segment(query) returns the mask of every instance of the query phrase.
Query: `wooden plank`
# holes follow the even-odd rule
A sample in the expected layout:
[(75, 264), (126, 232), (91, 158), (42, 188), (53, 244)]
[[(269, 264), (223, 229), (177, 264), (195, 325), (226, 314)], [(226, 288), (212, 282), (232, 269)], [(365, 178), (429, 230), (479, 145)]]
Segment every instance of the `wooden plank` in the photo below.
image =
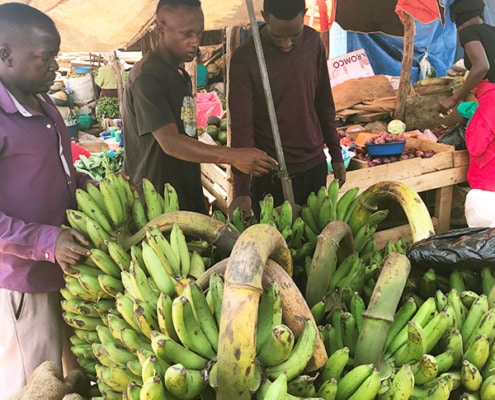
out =
[(439, 233), (447, 231), (450, 229), (450, 225), (452, 208), (453, 186), (446, 186), (436, 190), (435, 209), (434, 213), (438, 220), (438, 231)]
[[(410, 225), (406, 224), (380, 231), (376, 232), (374, 235), (375, 240), (377, 249), (382, 249), (389, 240), (395, 243), (397, 239), (401, 238), (408, 242), (412, 242), (412, 235)], [(432, 222), (436, 233), (437, 232), (438, 226), (438, 221), (436, 217), (432, 217)]]
[(206, 176), (209, 180), (219, 185), (226, 192), (228, 191), (228, 187), (229, 183), (228, 184), (227, 173), (223, 169), (218, 166), (214, 164), (201, 164), (201, 170), (202, 174)]
[(224, 192), (220, 186), (211, 181), (206, 177), (203, 174), (201, 178), (203, 187), (211, 194), (216, 198), (216, 205), (220, 210), (226, 214), (228, 210), (227, 201), (227, 197), (226, 192)]
[(469, 155), (467, 151), (468, 150), (457, 150), (459, 151), (454, 151), (453, 156), (453, 164), (455, 167), (460, 166), (467, 166), (469, 163)]

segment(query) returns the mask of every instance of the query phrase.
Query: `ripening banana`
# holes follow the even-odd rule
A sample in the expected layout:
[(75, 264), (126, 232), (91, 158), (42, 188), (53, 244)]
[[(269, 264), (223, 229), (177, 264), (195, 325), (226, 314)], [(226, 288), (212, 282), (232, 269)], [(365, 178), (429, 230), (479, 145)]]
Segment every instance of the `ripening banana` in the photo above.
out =
[(337, 391), (336, 400), (343, 400), (347, 399), (354, 394), (366, 379), (374, 372), (375, 368), (373, 364), (363, 364), (356, 366), (346, 373), (341, 379), (337, 381)]
[(124, 290), (121, 280), (117, 279), (110, 275), (104, 274), (99, 274), (97, 278), (100, 286), (105, 293), (109, 296), (114, 298), (118, 293)]
[(287, 374), (284, 370), (273, 382), (271, 382), (264, 393), (263, 400), (284, 400), (287, 398), (288, 388), (288, 381)]
[(120, 364), (114, 364), (109, 367), (102, 365), (96, 364), (96, 374), (99, 380), (103, 382), (112, 389), (119, 392), (125, 392), (130, 381), (131, 382), (137, 378), (129, 372), (126, 367)]
[(157, 320), (160, 332), (168, 336), (177, 342), (179, 340), (173, 324), (172, 315), (172, 297), (165, 293), (166, 292), (161, 292), (158, 299), (157, 306)]
[(288, 381), (292, 380), (297, 376), (302, 373), (313, 354), (315, 349), (318, 332), (316, 327), (313, 321), (308, 319), (305, 322), (303, 330), (300, 335), (295, 344), (293, 350), (287, 359), (283, 362), (277, 365), (268, 367), (264, 370), (266, 375), (269, 379), (276, 379), (282, 371), (286, 371)]
[(179, 211), (180, 207), (179, 206), (179, 200), (178, 195), (175, 189), (171, 184), (167, 182), (164, 186), (164, 194), (163, 199), (164, 197), (164, 211), (165, 213), (170, 212)]
[(79, 187), (76, 191), (76, 199), (79, 209), (89, 218), (97, 222), (99, 226), (103, 228), (107, 234), (111, 234), (114, 231), (108, 219), (103, 211), (95, 200), (84, 190)]
[(105, 179), (100, 182), (99, 188), (102, 195), (109, 218), (114, 229), (120, 229), (126, 218), (124, 206), (122, 202), (116, 187), (112, 183), (109, 179)]
[(138, 264), (131, 263), (129, 270), (129, 274), (130, 282), (133, 287), (133, 294), (135, 293), (137, 295), (137, 299), (147, 302), (152, 305), (156, 305), (158, 296), (151, 286), (149, 277), (148, 277), (143, 269)]
[(158, 253), (152, 246), (145, 241), (142, 241), (142, 250), (143, 260), (150, 277), (156, 287), (160, 292), (164, 292), (171, 296), (174, 295), (176, 282), (171, 273), (168, 272), (167, 265), (170, 269), (170, 272), (172, 272), (170, 265), (162, 253)]
[(148, 338), (151, 338), (151, 331), (159, 331), (156, 308), (152, 307), (150, 304), (145, 301), (138, 299), (134, 299), (133, 309), (134, 315), (141, 332)]
[(469, 391), (473, 392), (479, 390), (482, 384), (483, 380), (481, 373), (475, 365), (471, 363), (467, 360), (463, 360), (461, 367), (461, 381), (463, 386)]
[(270, 335), (257, 354), (257, 359), (261, 365), (268, 367), (269, 366), (273, 366), (281, 363), (287, 360), (293, 349), (295, 341), (294, 335), (291, 329), (287, 326), (283, 324), (274, 326)]
[(209, 341), (215, 353), (218, 349), (219, 334), (214, 315), (211, 311), (208, 305), (205, 294), (199, 286), (195, 282), (195, 281), (190, 280), (186, 286), (182, 294), (189, 299), (192, 306), (195, 317)]
[(201, 371), (192, 369), (185, 368), (182, 364), (178, 363), (170, 366), (165, 372), (164, 381), (167, 391), (173, 396), (188, 400), (197, 398), (203, 390), (204, 384)]
[(434, 355), (428, 354), (424, 354), (420, 360), (420, 361), (411, 365), (416, 385), (423, 385), (431, 381), (438, 376), (438, 363)]
[(460, 330), (463, 340), (463, 345), (466, 346), (477, 329), (484, 314), (488, 309), (488, 300), (487, 295), (481, 294), (474, 302), (469, 309), (463, 324), (460, 326)]
[(145, 380), (142, 385), (140, 392), (140, 400), (165, 400), (168, 398), (165, 392), (165, 388), (164, 384), (163, 379), (159, 374), (156, 374), (151, 377)]
[(205, 260), (203, 258), (197, 251), (193, 250), (191, 253), (190, 261), (190, 265), (189, 276), (193, 277), (195, 279), (199, 279), (200, 276), (205, 272), (206, 268)]
[(142, 348), (146, 349), (151, 350), (151, 346), (149, 340), (145, 336), (131, 328), (124, 327), (120, 329), (119, 335), (120, 339), (124, 346), (132, 352), (135, 353)]
[[(91, 249), (90, 258), (97, 267), (103, 272), (115, 278), (120, 278), (121, 268), (116, 264), (112, 258), (108, 253), (97, 248)], [(111, 243), (117, 243), (115, 242), (108, 242)]]
[(195, 317), (191, 303), (185, 296), (177, 296), (172, 303), (172, 318), (175, 330), (183, 345), (188, 348), (204, 357), (211, 359), (215, 359), (216, 355), (209, 341)]
[(407, 327), (407, 335), (408, 337), (404, 345), (401, 346), (393, 356), (394, 361), (397, 366), (401, 366), (407, 363), (416, 362), (420, 360), (424, 353), (426, 353), (427, 343), (426, 335), (424, 329), (418, 324), (413, 321), (409, 321)]
[(480, 334), (482, 335), (477, 335), (467, 348), (463, 356), (463, 360), (467, 360), (474, 365), (477, 369), (481, 371), (488, 359), (490, 351), (490, 343), (488, 338), (486, 334)]
[(362, 383), (350, 397), (348, 397), (348, 400), (371, 400), (375, 399), (377, 395), (381, 385), (381, 377), (379, 369), (374, 369), (373, 371)]
[(163, 214), (164, 200), (160, 193), (157, 192), (153, 184), (149, 179), (143, 178), (142, 183), (144, 202), (146, 206), (146, 216), (149, 221), (162, 214)]
[(133, 200), (131, 210), (131, 217), (136, 229), (137, 230), (141, 229), (146, 226), (148, 220), (144, 205), (141, 199), (140, 193), (136, 190), (133, 190), (132, 194), (134, 199)]
[(136, 319), (134, 312), (134, 300), (129, 296), (121, 292), (116, 294), (115, 301), (115, 305), (116, 309), (120, 315), (129, 326), (133, 329), (139, 332), (141, 329)]
[(258, 308), (258, 314), (256, 334), (256, 353), (258, 354), (262, 347), (266, 342), (272, 333), (272, 329), (276, 326), (282, 324), (282, 307), (281, 303), (282, 301), (280, 289), (277, 283), (273, 282), (264, 292), (261, 296)]
[(340, 379), (343, 372), (349, 360), (349, 348), (344, 347), (339, 349), (338, 349), (331, 354), (330, 355), (327, 361), (320, 371), (320, 379), (324, 382), (333, 378)]
[(190, 265), (190, 257), (186, 239), (184, 233), (178, 224), (174, 223), (171, 230), (170, 235), (170, 242), (171, 246), (178, 258), (180, 262), (180, 276), (185, 278), (189, 275)]
[(168, 363), (172, 364), (181, 363), (187, 368), (200, 370), (206, 367), (208, 360), (183, 346), (182, 344), (175, 341), (166, 335), (159, 333), (153, 333), (151, 340), (151, 346), (153, 351), (159, 358)]
[(409, 364), (404, 364), (396, 372), (389, 389), (385, 394), (379, 398), (382, 400), (408, 400), (412, 394), (414, 386), (414, 377)]
[(107, 244), (108, 254), (119, 268), (120, 269), (119, 274), (120, 278), (120, 271), (128, 271), (131, 261), (131, 257), (123, 247), (116, 241), (109, 241)]
[(480, 397), (482, 400), (486, 400), (495, 398), (495, 375), (491, 375), (484, 379), (479, 391)]

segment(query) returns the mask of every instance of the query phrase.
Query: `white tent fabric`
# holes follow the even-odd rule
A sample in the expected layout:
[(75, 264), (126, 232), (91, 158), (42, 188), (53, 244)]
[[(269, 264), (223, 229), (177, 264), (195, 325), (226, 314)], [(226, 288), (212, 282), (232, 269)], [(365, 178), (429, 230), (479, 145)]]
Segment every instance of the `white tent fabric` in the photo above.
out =
[[(127, 48), (143, 35), (153, 24), (157, 0), (27, 0), (18, 2), (28, 4), (39, 9), (49, 15), (55, 22), (60, 32), (62, 39), (61, 52), (83, 52), (87, 51), (100, 52), (107, 52), (122, 48)], [(245, 0), (202, 0), (202, 6), (205, 16), (205, 30), (221, 29), (230, 26), (236, 26), (250, 22)], [(262, 0), (253, 0), (255, 9), (258, 14), (262, 7)], [(0, 4), (8, 2), (10, 0), (0, 0)]]

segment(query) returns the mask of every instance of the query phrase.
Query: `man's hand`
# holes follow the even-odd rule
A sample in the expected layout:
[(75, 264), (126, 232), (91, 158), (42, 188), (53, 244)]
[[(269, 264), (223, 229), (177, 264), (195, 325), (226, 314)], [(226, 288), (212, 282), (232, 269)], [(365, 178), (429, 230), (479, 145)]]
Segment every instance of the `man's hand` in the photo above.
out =
[(346, 180), (346, 171), (344, 163), (333, 163), (332, 161), (332, 165), (334, 173), (334, 177), (339, 183), (339, 187), (343, 186)]
[(90, 251), (88, 250), (89, 242), (81, 233), (73, 229), (63, 229), (57, 239), (55, 250), (55, 258), (58, 264), (64, 269), (71, 265), (75, 264), (83, 258), (90, 255)]
[(252, 202), (250, 196), (239, 196), (235, 198), (234, 198), (230, 204), (228, 208), (228, 216), (231, 217), (233, 213), (236, 208), (240, 208), (243, 213), (244, 219), (246, 220), (250, 218), (252, 214), (252, 208), (251, 210)]
[(232, 165), (238, 170), (248, 175), (259, 176), (263, 175), (277, 168), (278, 162), (263, 151), (255, 148), (231, 148), (235, 151), (234, 158)]
[(456, 106), (457, 102), (453, 97), (454, 96), (451, 96), (440, 100), (439, 103), (440, 107), (439, 108), (439, 112), (443, 114), (449, 114), (455, 106)]

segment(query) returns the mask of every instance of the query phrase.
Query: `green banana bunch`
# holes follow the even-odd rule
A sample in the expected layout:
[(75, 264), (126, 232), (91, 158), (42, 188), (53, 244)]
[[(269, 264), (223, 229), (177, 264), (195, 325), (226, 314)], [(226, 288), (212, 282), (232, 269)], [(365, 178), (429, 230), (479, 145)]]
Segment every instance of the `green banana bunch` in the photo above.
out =
[(280, 289), (277, 283), (275, 282), (264, 291), (260, 298), (258, 309), (258, 313), (256, 335), (256, 354), (259, 354), (262, 348), (272, 334), (273, 328), (282, 324), (282, 301)]
[(481, 371), (488, 360), (490, 351), (490, 343), (487, 334), (482, 334), (477, 336), (476, 336), (467, 348), (464, 353), (463, 358), (473, 364), (477, 369)]
[(156, 308), (152, 307), (150, 304), (145, 301), (138, 299), (134, 299), (133, 308), (133, 312), (141, 333), (143, 333), (147, 338), (151, 338), (151, 331), (159, 331)]
[(191, 302), (184, 296), (177, 296), (172, 303), (172, 318), (175, 330), (183, 345), (187, 348), (195, 352), (208, 359), (213, 359), (217, 356), (211, 344), (198, 321), (195, 317)]
[(126, 218), (126, 210), (119, 194), (118, 189), (115, 184), (116, 181), (113, 181), (108, 179), (104, 179), (100, 182), (99, 187), (106, 209), (108, 213), (111, 224), (114, 230), (119, 230), (122, 226)]
[(140, 392), (140, 400), (165, 400), (168, 398), (166, 393), (164, 384), (163, 379), (159, 374), (155, 374), (144, 381), (141, 387)]
[[(78, 187), (75, 194), (77, 203), (79, 208), (86, 216), (88, 218), (95, 221), (107, 234), (111, 234), (113, 230), (112, 226), (104, 211), (103, 211), (95, 200), (84, 190)], [(74, 216), (74, 213), (71, 214)]]
[(414, 376), (414, 380), (416, 385), (423, 385), (428, 383), (438, 376), (438, 362), (435, 356), (428, 354), (424, 354), (420, 360), (416, 363), (411, 364), (411, 369)]
[(164, 292), (171, 296), (175, 293), (176, 280), (174, 278), (172, 274), (171, 267), (169, 270), (170, 265), (163, 253), (159, 253), (148, 242), (142, 241), (142, 249), (143, 261), (147, 271), (153, 283), (160, 292)]
[(98, 380), (102, 382), (111, 389), (117, 392), (126, 392), (129, 382), (136, 380), (136, 377), (128, 371), (128, 369), (123, 365), (114, 363), (110, 366), (105, 366), (100, 364), (96, 364), (96, 373)]
[(394, 362), (397, 366), (401, 366), (407, 363), (416, 362), (426, 353), (427, 343), (425, 330), (418, 324), (411, 320), (408, 322), (407, 329), (407, 340), (405, 344), (401, 346), (393, 356)]
[(357, 204), (358, 197), (357, 197), (360, 190), (358, 186), (347, 190), (340, 198), (337, 203), (337, 214), (336, 219), (343, 221), (348, 222)]
[(414, 380), (414, 376), (411, 370), (411, 366), (408, 364), (403, 364), (396, 372), (392, 380), (391, 384), (389, 388), (383, 395), (379, 397), (382, 400), (407, 400), (411, 397), (415, 384)]
[(178, 224), (174, 223), (171, 230), (170, 235), (170, 244), (180, 262), (180, 266), (179, 275), (185, 279), (189, 274), (190, 266), (190, 257), (186, 239), (184, 234), (182, 230)]
[(145, 227), (148, 221), (147, 214), (143, 203), (141, 199), (141, 196), (137, 190), (132, 191), (133, 196), (133, 200), (130, 214), (136, 230), (139, 230)]
[(153, 184), (147, 179), (143, 177), (142, 184), (142, 188), (144, 200), (146, 207), (146, 216), (149, 222), (150, 221), (164, 212), (164, 200), (160, 193), (158, 193)]
[(284, 400), (287, 398), (288, 388), (288, 382), (287, 373), (284, 371), (272, 382), (269, 385), (263, 395), (263, 400)]

